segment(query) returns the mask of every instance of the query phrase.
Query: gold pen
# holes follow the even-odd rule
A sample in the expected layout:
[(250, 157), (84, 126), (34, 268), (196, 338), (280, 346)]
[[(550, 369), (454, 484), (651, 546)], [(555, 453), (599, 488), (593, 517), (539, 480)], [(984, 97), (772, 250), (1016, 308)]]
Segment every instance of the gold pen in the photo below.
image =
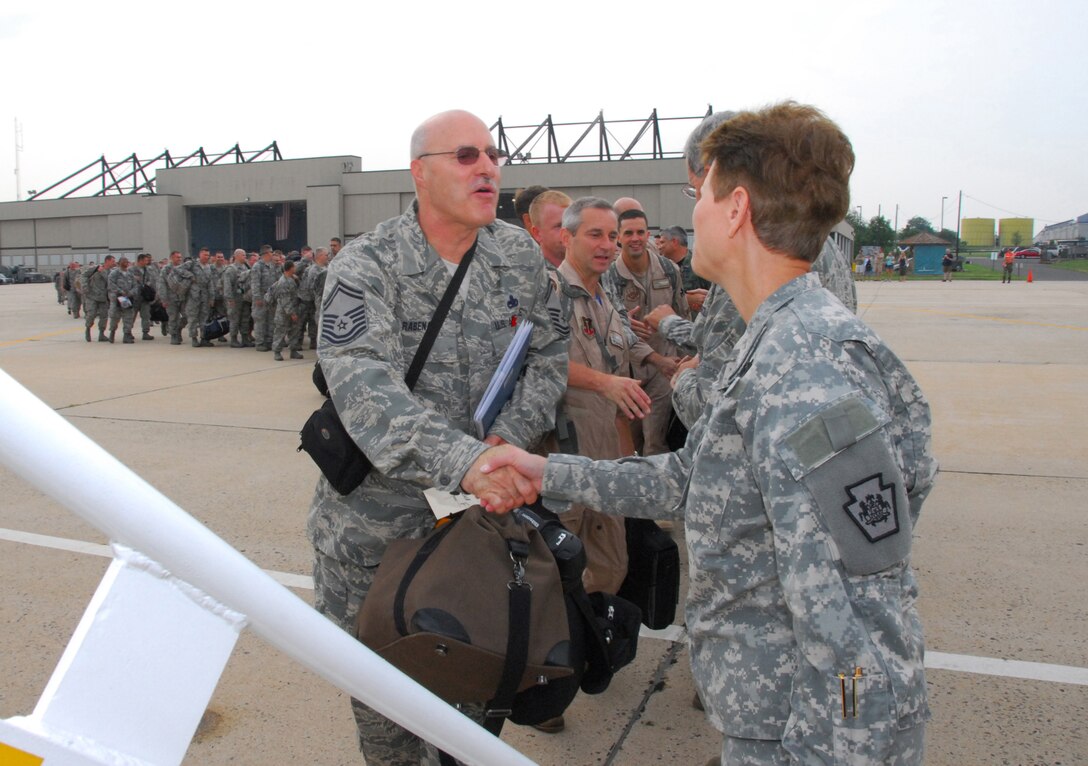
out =
[(845, 682), (846, 678), (845, 674), (841, 673), (839, 675), (841, 690), (842, 712), (844, 720), (847, 717), (846, 690)]
[(857, 685), (858, 679), (862, 677), (862, 667), (856, 667), (852, 681), (853, 713), (853, 717), (856, 718), (857, 714), (858, 701), (857, 694)]

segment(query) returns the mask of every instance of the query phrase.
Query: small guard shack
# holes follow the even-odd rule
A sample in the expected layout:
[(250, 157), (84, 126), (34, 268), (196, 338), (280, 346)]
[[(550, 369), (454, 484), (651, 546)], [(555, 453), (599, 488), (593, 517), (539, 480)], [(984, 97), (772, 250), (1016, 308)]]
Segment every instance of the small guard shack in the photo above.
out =
[(898, 242), (899, 247), (911, 247), (913, 251), (913, 270), (915, 274), (938, 275), (942, 274), (942, 259), (946, 250), (954, 246), (954, 244), (928, 232), (921, 232)]

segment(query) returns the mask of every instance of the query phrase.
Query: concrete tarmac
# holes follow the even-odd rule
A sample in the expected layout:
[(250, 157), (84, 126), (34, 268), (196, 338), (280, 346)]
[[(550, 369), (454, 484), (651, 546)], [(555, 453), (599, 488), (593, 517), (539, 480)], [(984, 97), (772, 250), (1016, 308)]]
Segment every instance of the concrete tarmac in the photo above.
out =
[[(932, 668), (928, 674), (933, 718), (927, 733), (927, 764), (1088, 764), (1088, 694), (1085, 632), (1088, 458), (1088, 282), (956, 282), (859, 283), (859, 312), (907, 363), (933, 404), (935, 448), (943, 469), (916, 530), (915, 561), (922, 589), (921, 608), (932, 658), (953, 654), (974, 673)], [(68, 318), (51, 285), (0, 286), (0, 367), (264, 569), (309, 576), (312, 556), (303, 528), (317, 469), (296, 449), (300, 425), (321, 400), (309, 381), (314, 352), (301, 362), (278, 362), (251, 349), (172, 347), (156, 332), (156, 340), (129, 345), (83, 342), (82, 322)], [(102, 534), (0, 467), (0, 718), (30, 713), (107, 566)], [(187, 755), (186, 764), (361, 764), (345, 695), (249, 633), (243, 633)], [(579, 696), (567, 715), (567, 731), (554, 736), (507, 724), (503, 738), (541, 764), (702, 764), (718, 752), (720, 737), (691, 706), (693, 688), (684, 644), (644, 637), (637, 658), (601, 696)], [(1016, 669), (988, 669), (977, 657), (1057, 665), (1056, 682), (1018, 678)], [(65, 481), (65, 465), (56, 465), (57, 481)], [(295, 588), (300, 597), (312, 601), (311, 590)]]

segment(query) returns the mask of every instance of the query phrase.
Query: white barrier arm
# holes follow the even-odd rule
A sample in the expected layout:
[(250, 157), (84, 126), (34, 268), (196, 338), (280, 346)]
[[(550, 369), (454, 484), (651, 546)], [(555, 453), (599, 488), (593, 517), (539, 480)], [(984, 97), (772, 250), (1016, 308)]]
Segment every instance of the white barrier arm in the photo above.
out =
[[(16, 473), (105, 533), (109, 538), (144, 554), (170, 571), (245, 616), (254, 631), (272, 645), (349, 694), (462, 761), (483, 766), (530, 766), (533, 762), (412, 681), (310, 607), (53, 411), (0, 369), (0, 460)], [(58, 483), (53, 465), (66, 465), (65, 481)]]

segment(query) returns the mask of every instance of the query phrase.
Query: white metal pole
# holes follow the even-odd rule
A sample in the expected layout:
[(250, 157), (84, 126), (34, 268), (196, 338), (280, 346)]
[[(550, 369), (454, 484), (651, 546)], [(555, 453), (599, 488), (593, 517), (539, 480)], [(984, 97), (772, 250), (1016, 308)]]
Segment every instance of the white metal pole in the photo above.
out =
[[(483, 766), (527, 766), (533, 762), (404, 675), (310, 607), (74, 427), (0, 369), (0, 458), (11, 470), (104, 532), (108, 537), (144, 554), (174, 574), (246, 616), (255, 633), (334, 685), (462, 761)], [(56, 481), (55, 465), (68, 465), (65, 482)]]

